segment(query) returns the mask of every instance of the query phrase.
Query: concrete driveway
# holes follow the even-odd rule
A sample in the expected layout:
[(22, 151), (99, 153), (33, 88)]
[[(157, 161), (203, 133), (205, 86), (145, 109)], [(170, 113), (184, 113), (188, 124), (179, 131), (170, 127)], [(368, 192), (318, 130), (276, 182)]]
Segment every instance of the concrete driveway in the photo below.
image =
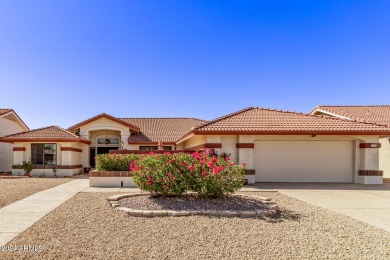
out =
[(329, 210), (345, 215), (390, 232), (390, 183), (379, 185), (342, 184), (313, 183), (256, 183), (257, 188), (276, 190), (284, 194)]

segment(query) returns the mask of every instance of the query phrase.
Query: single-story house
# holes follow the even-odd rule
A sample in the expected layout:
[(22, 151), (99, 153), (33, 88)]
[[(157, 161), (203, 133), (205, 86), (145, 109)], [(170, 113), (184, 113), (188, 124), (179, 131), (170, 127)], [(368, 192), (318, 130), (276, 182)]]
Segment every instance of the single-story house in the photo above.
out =
[[(16, 133), (27, 131), (30, 129), (28, 127), (13, 109), (8, 109), (0, 108), (0, 136), (4, 136)], [(6, 143), (0, 143), (0, 172), (10, 172), (12, 168), (13, 160), (12, 144)]]
[[(246, 163), (247, 173), (246, 177), (250, 183), (257, 182), (326, 182), (379, 184), (383, 182), (382, 172), (379, 166), (379, 138), (390, 136), (390, 128), (382, 125), (320, 115), (314, 115), (254, 107), (250, 107), (228, 115), (209, 121), (191, 118), (117, 118), (104, 113), (79, 123), (67, 129), (53, 126), (25, 132), (0, 138), (0, 142), (10, 142), (14, 144), (14, 165), (31, 158), (35, 165), (32, 175), (55, 169), (57, 175), (72, 175), (89, 165), (93, 166), (95, 154), (106, 153), (111, 149), (146, 150), (157, 149), (159, 143), (167, 150), (189, 150), (203, 148), (213, 148), (219, 153), (230, 154), (230, 158), (238, 163)], [(15, 166), (14, 173), (19, 174), (18, 170)]]
[[(390, 105), (372, 105), (370, 106), (318, 106), (312, 110), (311, 114), (318, 115), (325, 115), (333, 117), (341, 118), (349, 120), (354, 120), (359, 122), (376, 124), (383, 125), (390, 127)], [(390, 138), (386, 136), (380, 138), (379, 142), (381, 147), (379, 149), (379, 168), (383, 170), (383, 176), (386, 181), (390, 181)]]

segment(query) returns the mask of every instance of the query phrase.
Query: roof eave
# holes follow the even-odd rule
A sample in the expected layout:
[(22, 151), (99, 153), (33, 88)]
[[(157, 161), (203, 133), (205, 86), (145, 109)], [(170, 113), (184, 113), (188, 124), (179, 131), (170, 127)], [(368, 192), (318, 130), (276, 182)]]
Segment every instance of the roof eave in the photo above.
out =
[(11, 110), (7, 112), (0, 115), (2, 117), (6, 116), (10, 114), (14, 114), (15, 116), (19, 121), (25, 128), (26, 130), (24, 131), (29, 131), (30, 129), (27, 125), (18, 115), (15, 111), (11, 109)]
[(26, 142), (30, 143), (35, 142), (74, 142), (87, 144), (91, 144), (91, 142), (86, 140), (81, 139), (77, 140), (61, 139), (42, 138), (38, 139), (25, 139), (13, 138), (1, 139), (0, 137), (0, 142), (10, 143), (21, 142)]
[(112, 116), (107, 114), (101, 114), (96, 116), (81, 122), (68, 128), (67, 130), (70, 131), (74, 131), (78, 129), (82, 126), (97, 120), (104, 117), (115, 122), (128, 127), (132, 130), (138, 132), (140, 132), (140, 128), (134, 125)]
[(198, 135), (314, 135), (312, 134), (319, 135), (373, 135), (386, 136), (390, 135), (390, 129), (386, 131), (334, 131), (312, 130), (289, 131), (274, 131), (276, 130), (268, 131), (241, 131), (237, 130), (233, 131), (224, 130), (218, 131), (194, 131), (193, 134)]

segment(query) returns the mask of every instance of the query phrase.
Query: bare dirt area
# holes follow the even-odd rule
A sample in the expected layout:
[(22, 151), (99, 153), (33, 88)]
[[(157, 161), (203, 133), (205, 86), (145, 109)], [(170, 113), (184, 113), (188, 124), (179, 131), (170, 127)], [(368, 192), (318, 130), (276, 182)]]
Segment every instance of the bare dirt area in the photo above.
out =
[(38, 192), (63, 184), (72, 180), (73, 179), (67, 178), (22, 178), (16, 179), (0, 179), (0, 208), (13, 203), (29, 196)]
[(150, 218), (130, 217), (125, 213), (117, 210), (107, 204), (106, 198), (116, 193), (80, 193), (53, 211), (30, 228), (7, 244), (16, 246), (27, 245), (36, 245), (42, 248), (42, 252), (0, 252), (0, 259), (390, 259), (390, 233), (386, 232), (350, 218), (306, 203), (278, 193), (260, 192), (244, 193), (249, 194), (270, 197), (277, 203), (282, 210), (280, 217), (267, 219), (210, 217), (204, 216)]

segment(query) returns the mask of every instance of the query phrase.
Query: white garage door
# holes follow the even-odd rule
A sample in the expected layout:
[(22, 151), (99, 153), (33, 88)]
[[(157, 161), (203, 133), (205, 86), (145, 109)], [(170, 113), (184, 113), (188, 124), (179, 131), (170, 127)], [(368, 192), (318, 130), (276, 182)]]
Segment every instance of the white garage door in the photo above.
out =
[(256, 182), (353, 182), (353, 141), (256, 141), (254, 152), (254, 165), (256, 177)]

